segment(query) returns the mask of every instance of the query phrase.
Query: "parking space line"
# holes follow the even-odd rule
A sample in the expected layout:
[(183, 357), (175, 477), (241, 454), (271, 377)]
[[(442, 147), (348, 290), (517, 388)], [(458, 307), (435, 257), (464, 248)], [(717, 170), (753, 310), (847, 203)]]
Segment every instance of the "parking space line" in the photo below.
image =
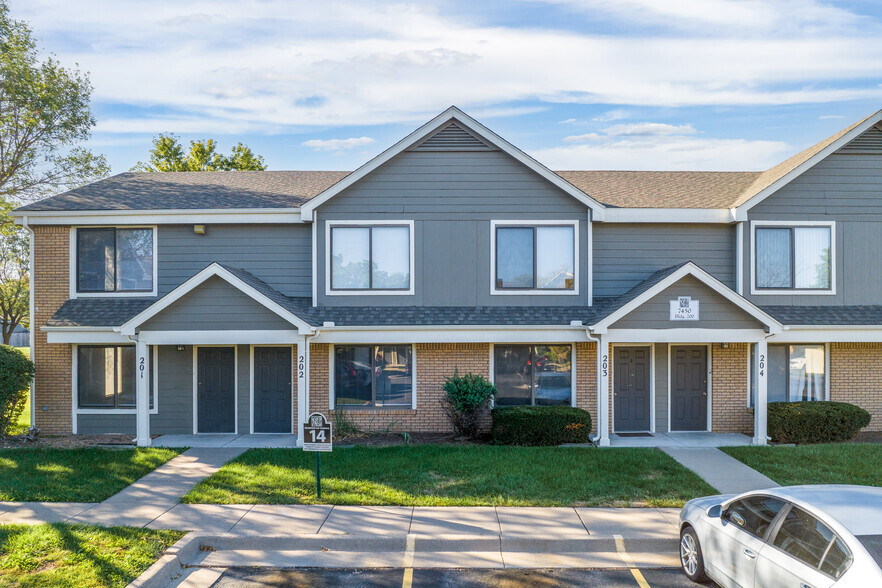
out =
[(640, 588), (651, 588), (649, 584), (645, 579), (642, 573), (635, 565), (632, 559), (625, 549), (624, 538), (620, 535), (613, 535), (615, 542), (617, 552), (622, 560), (628, 568)]
[(409, 533), (406, 538), (406, 548), (403, 561), (404, 573), (402, 583), (402, 588), (411, 588), (413, 579), (413, 566), (415, 546), (415, 536)]

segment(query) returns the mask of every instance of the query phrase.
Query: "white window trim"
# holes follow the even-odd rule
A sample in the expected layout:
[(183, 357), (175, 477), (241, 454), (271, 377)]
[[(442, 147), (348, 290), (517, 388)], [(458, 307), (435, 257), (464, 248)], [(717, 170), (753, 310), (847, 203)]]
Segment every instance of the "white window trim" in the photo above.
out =
[[(831, 376), (830, 367), (830, 356), (831, 342), (784, 342), (769, 340), (768, 345), (784, 345), (788, 346), (797, 345), (816, 345), (823, 344), (825, 356), (825, 380), (824, 401), (830, 401)], [(747, 385), (746, 405), (748, 409), (754, 409), (754, 405), (751, 403), (752, 399), (751, 390), (751, 381), (754, 374), (751, 374), (751, 349), (748, 345), (747, 358), (747, 372), (748, 376)], [(768, 357), (766, 362), (768, 370)]]
[[(507, 220), (495, 219), (490, 221), (490, 295), (537, 296), (579, 296), (581, 274), (580, 270), (579, 221), (570, 219), (562, 220)], [(572, 226), (574, 230), (574, 286), (573, 290), (523, 289), (496, 289), (496, 230), (498, 226), (504, 227), (509, 226), (537, 227), (544, 226)], [(588, 276), (592, 273), (591, 258), (589, 257)], [(590, 230), (591, 224), (589, 221), (589, 242), (590, 244)], [(589, 299), (591, 289), (589, 284)]]
[(416, 344), (376, 343), (377, 344), (363, 343), (353, 343), (352, 346), (384, 346), (407, 345), (411, 346), (412, 378), (411, 404), (409, 408), (405, 405), (379, 406), (365, 406), (355, 405), (339, 407), (336, 406), (335, 386), (335, 344), (329, 344), (329, 410), (333, 410), (372, 411), (417, 410), (417, 357)]
[(153, 244), (153, 258), (152, 279), (153, 287), (151, 291), (126, 292), (93, 292), (83, 293), (77, 292), (78, 253), (77, 246), (77, 231), (80, 226), (70, 227), (69, 236), (69, 299), (84, 298), (131, 297), (149, 298), (158, 296), (158, 227), (154, 225), (90, 225), (82, 228), (118, 228), (135, 229), (139, 228), (152, 230)]
[[(712, 401), (713, 383), (712, 379), (713, 343), (687, 343), (667, 343), (667, 431), (673, 433), (695, 433), (712, 432)], [(687, 431), (674, 430), (671, 425), (672, 419), (672, 407), (671, 398), (672, 388), (671, 351), (673, 346), (702, 346), (707, 348), (706, 355), (707, 400), (706, 404), (707, 418), (707, 425), (704, 431)]]
[[(413, 296), (415, 292), (415, 239), (414, 220), (335, 220), (325, 222), (325, 292), (326, 296)], [(410, 281), (409, 288), (405, 290), (364, 289), (342, 290), (338, 289), (332, 290), (331, 285), (331, 229), (336, 226), (356, 226), (361, 227), (384, 226), (409, 226), (409, 243)]]
[[(770, 295), (817, 296), (836, 295), (836, 225), (835, 221), (750, 221), (750, 261), (751, 295), (760, 296)], [(830, 288), (826, 290), (808, 289), (758, 289), (756, 285), (756, 231), (757, 227), (778, 227), (785, 228), (794, 227), (830, 227), (830, 260), (831, 264), (830, 273)]]
[[(577, 391), (578, 385), (576, 368), (577, 362), (576, 351), (577, 343), (575, 342), (528, 343), (513, 342), (511, 343), (491, 343), (489, 346), (489, 382), (495, 386), (495, 349), (496, 345), (528, 346), (532, 347), (537, 346), (571, 346), (571, 396), (569, 406), (573, 407), (577, 407)], [(495, 396), (490, 404), (491, 408), (495, 408)], [(540, 406), (538, 405), (522, 405), (525, 406)]]
[(255, 382), (254, 353), (255, 347), (272, 347), (289, 348), (291, 351), (291, 374), (292, 378), (291, 391), (291, 434), (296, 434), (296, 424), (294, 406), (296, 399), (297, 378), (295, 378), (295, 364), (297, 351), (294, 345), (288, 344), (262, 344), (258, 345), (252, 344), (249, 350), (249, 371), (250, 375), (249, 382), (249, 434), (281, 434), (279, 433), (263, 433), (255, 432), (254, 427), (254, 418)]
[(233, 347), (234, 351), (234, 430), (233, 434), (239, 434), (239, 381), (238, 377), (239, 361), (238, 357), (239, 349), (239, 344), (202, 344), (198, 345), (193, 345), (192, 354), (192, 385), (193, 434), (205, 435), (218, 434), (231, 434), (229, 433), (198, 433), (198, 349), (201, 347)]
[[(136, 408), (127, 409), (119, 408), (79, 408), (78, 403), (78, 348), (81, 344), (71, 344), (71, 351), (72, 367), (71, 372), (72, 380), (71, 384), (72, 394), (72, 414), (73, 418), (72, 429), (73, 434), (77, 434), (77, 415), (136, 415)], [(153, 380), (154, 406), (149, 410), (149, 414), (154, 415), (158, 414), (158, 371), (157, 367), (158, 359), (158, 346), (153, 346), (152, 360)], [(96, 346), (119, 347), (127, 346), (134, 347), (134, 345), (124, 345), (116, 343), (89, 343), (81, 345), (91, 347)]]
[[(614, 393), (615, 389), (614, 380), (614, 374), (615, 348), (620, 347), (650, 347), (650, 428), (647, 432), (655, 434), (656, 430), (656, 423), (655, 410), (656, 402), (655, 379), (656, 366), (655, 349), (655, 343), (609, 343), (610, 368), (609, 373), (609, 391), (611, 432), (614, 434), (618, 432), (615, 428), (615, 408)], [(668, 429), (670, 429), (670, 423), (668, 423)]]

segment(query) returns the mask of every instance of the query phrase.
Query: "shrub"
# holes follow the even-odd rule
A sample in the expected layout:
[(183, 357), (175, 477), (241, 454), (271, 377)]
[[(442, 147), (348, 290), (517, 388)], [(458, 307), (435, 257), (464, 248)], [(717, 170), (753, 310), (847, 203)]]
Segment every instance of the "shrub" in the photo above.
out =
[(469, 373), (461, 377), (456, 370), (454, 375), (445, 381), (443, 388), (446, 394), (442, 402), (444, 410), (457, 432), (475, 440), (480, 434), (482, 424), (488, 414), (490, 400), (496, 395), (496, 387), (482, 376)]
[(799, 444), (844, 441), (852, 438), (860, 429), (870, 424), (871, 416), (869, 412), (852, 404), (841, 402), (813, 401), (803, 401), (801, 402), (773, 402), (768, 404), (768, 434), (774, 442)]
[(34, 374), (34, 364), (20, 351), (10, 346), (0, 345), (0, 436), (6, 436), (8, 428), (17, 421), (26, 403), (30, 382)]
[(553, 446), (568, 443), (586, 443), (590, 441), (589, 437), (591, 430), (591, 416), (586, 410), (565, 406), (518, 406), (495, 408), (492, 412), (493, 419), (492, 434), (494, 443), (505, 445)]

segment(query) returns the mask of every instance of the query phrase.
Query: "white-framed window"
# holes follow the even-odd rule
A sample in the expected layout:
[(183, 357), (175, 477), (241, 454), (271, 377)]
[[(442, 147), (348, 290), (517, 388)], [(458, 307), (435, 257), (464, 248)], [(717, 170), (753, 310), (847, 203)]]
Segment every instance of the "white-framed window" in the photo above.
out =
[[(829, 399), (829, 352), (828, 345), (823, 343), (799, 344), (794, 343), (782, 344), (769, 343), (767, 363), (767, 402), (825, 401)], [(756, 390), (755, 358), (756, 346), (752, 344), (749, 356), (749, 369), (750, 387), (748, 406), (753, 408)]]
[(752, 232), (751, 249), (752, 295), (778, 294), (835, 294), (835, 222), (799, 222), (755, 221), (751, 223)]
[[(134, 413), (136, 409), (136, 349), (134, 345), (87, 345), (73, 345), (73, 379), (74, 405), (78, 414), (124, 413)], [(157, 386), (155, 365), (148, 375), (148, 407), (151, 414), (157, 414)], [(155, 346), (151, 354), (154, 359), (158, 356)]]
[(513, 221), (493, 220), (491, 224), (491, 295), (541, 294), (546, 295), (577, 295), (579, 288), (579, 221)]
[(85, 297), (124, 296), (157, 296), (156, 226), (91, 226), (87, 227), (76, 227), (71, 230), (70, 249), (70, 298)]
[(414, 291), (414, 221), (334, 221), (327, 223), (326, 254), (326, 294), (331, 295), (359, 295), (370, 294), (393, 295), (412, 295)]
[(410, 344), (356, 345), (337, 344), (331, 347), (331, 386), (330, 409), (385, 408), (416, 408), (416, 359), (415, 346)]
[(492, 348), (492, 375), (497, 391), (494, 401), (494, 406), (541, 405), (557, 405), (572, 406), (575, 380), (574, 369), (573, 345), (548, 345), (494, 344)]

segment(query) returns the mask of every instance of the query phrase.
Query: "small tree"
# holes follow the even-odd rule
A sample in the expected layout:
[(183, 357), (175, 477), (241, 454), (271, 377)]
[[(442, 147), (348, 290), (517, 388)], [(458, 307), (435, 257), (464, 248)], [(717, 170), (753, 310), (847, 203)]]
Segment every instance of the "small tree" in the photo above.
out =
[(34, 365), (21, 351), (6, 345), (0, 345), (0, 436), (5, 437), (11, 424), (16, 422), (24, 408), (27, 398), (30, 382), (34, 375)]
[(217, 143), (212, 139), (190, 141), (189, 153), (185, 153), (184, 148), (173, 134), (161, 134), (154, 138), (147, 163), (138, 162), (131, 171), (162, 172), (210, 171), (262, 171), (267, 167), (262, 156), (254, 154), (250, 147), (240, 143), (233, 147), (229, 156), (225, 156), (217, 152)]
[(469, 373), (461, 377), (456, 369), (454, 375), (446, 380), (443, 387), (446, 394), (442, 402), (444, 410), (457, 432), (472, 439), (479, 437), (481, 425), (489, 413), (489, 404), (497, 391), (495, 386), (482, 376)]

